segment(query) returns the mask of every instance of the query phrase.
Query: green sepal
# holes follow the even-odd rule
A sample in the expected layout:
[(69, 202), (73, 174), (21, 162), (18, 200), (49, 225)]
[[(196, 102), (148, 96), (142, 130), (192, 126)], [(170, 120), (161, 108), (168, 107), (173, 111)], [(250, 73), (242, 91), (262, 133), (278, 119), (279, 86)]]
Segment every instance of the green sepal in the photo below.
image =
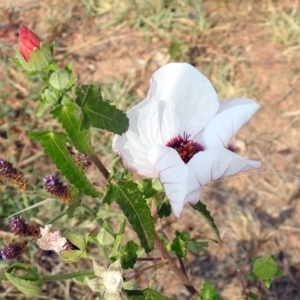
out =
[(49, 82), (50, 85), (57, 90), (63, 90), (67, 87), (70, 80), (70, 77), (67, 71), (65, 70), (59, 70), (55, 71), (50, 75)]
[(106, 221), (104, 221), (101, 227), (100, 231), (97, 236), (97, 239), (100, 245), (105, 246), (107, 246), (113, 244), (115, 241), (115, 235), (112, 228), (111, 224)]
[(66, 235), (67, 240), (68, 240), (79, 249), (77, 250), (67, 250), (60, 253), (60, 257), (67, 263), (72, 263), (76, 262), (81, 258), (85, 258), (87, 257), (87, 253), (86, 249), (88, 240), (88, 233), (84, 236), (73, 233), (70, 233)]
[(283, 275), (283, 272), (279, 269), (278, 268), (277, 263), (275, 259), (275, 256), (271, 255), (270, 255), (259, 258), (252, 258), (253, 268), (253, 270), (248, 276), (249, 279), (258, 279), (262, 280), (266, 287), (269, 288), (274, 277), (279, 277)]
[(12, 60), (12, 62), (13, 62), (24, 69), (29, 72), (36, 72), (41, 71), (47, 67), (51, 61), (52, 59), (52, 50), (50, 46), (46, 44), (42, 43), (39, 45), (41, 45), (40, 49), (36, 48), (32, 52), (28, 61), (27, 62), (19, 52), (17, 53), (17, 57)]

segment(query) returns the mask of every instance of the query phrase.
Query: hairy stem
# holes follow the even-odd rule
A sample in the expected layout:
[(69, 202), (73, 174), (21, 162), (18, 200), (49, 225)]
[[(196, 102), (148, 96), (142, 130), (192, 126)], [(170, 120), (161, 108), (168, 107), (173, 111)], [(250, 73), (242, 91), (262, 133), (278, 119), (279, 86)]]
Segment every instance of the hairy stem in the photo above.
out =
[(141, 274), (150, 269), (157, 268), (157, 267), (161, 267), (167, 263), (169, 262), (165, 261), (163, 262), (156, 263), (152, 265), (141, 269), (133, 273), (132, 275), (124, 276), (125, 277), (125, 281), (128, 281), (134, 278), (136, 278)]
[(106, 168), (102, 163), (98, 157), (93, 150), (90, 150), (87, 154), (92, 161), (96, 166), (101, 173), (102, 173), (106, 180), (108, 180), (110, 174), (108, 170)]
[(198, 296), (198, 293), (196, 289), (191, 283), (189, 279), (180, 269), (170, 255), (164, 246), (159, 237), (157, 233), (156, 234), (156, 238), (155, 242), (156, 246), (161, 253), (163, 259), (167, 260), (167, 263), (170, 268), (176, 276), (182, 283), (191, 294), (195, 300)]

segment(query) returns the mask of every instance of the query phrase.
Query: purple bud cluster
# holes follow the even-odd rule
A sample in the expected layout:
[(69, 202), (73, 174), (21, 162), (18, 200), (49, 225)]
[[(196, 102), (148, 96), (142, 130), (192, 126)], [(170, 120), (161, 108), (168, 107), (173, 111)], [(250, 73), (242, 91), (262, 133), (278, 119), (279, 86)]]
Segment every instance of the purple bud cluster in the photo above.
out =
[(23, 176), (18, 169), (14, 168), (12, 164), (6, 160), (2, 159), (0, 159), (0, 180), (3, 184), (6, 180), (8, 181), (17, 189), (22, 192), (26, 190), (26, 184), (25, 180)]
[(69, 147), (68, 146), (68, 150), (70, 154), (71, 154), (73, 158), (75, 163), (80, 166), (81, 166), (83, 170), (86, 170), (92, 163), (88, 156), (86, 154), (79, 152), (75, 152)]
[(2, 260), (6, 260), (13, 259), (19, 257), (22, 253), (27, 243), (26, 241), (20, 241), (18, 242), (10, 243), (7, 245), (1, 250), (0, 251), (0, 257)]
[(10, 175), (15, 173), (15, 168), (13, 168), (12, 164), (9, 162), (5, 160), (1, 159), (0, 160), (0, 175), (5, 176), (10, 176)]
[(39, 229), (38, 227), (34, 225), (30, 225), (26, 223), (24, 219), (20, 217), (12, 217), (9, 222), (10, 231), (17, 235), (25, 237), (25, 236), (29, 237), (38, 237), (39, 235)]
[(62, 183), (59, 179), (52, 175), (50, 175), (43, 179), (44, 188), (52, 195), (62, 200), (65, 204), (69, 205), (71, 201), (71, 193), (69, 188)]
[(77, 153), (74, 158), (76, 163), (82, 166), (83, 170), (87, 169), (92, 163), (91, 162), (89, 158), (86, 154), (82, 153)]

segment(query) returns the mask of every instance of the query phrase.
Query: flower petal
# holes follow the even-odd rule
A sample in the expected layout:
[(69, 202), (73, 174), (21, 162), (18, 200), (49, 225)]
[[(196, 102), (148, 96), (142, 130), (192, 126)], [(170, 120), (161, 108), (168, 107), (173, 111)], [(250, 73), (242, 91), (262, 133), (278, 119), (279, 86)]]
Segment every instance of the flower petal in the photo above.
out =
[(202, 186), (214, 180), (216, 180), (224, 176), (228, 176), (236, 174), (242, 172), (251, 170), (256, 169), (261, 167), (261, 163), (258, 161), (249, 160), (245, 160), (240, 157), (234, 153), (224, 148), (215, 148), (213, 149), (209, 149), (205, 151), (199, 152), (191, 159), (187, 165), (191, 173), (194, 172), (195, 177), (200, 185)]
[(166, 107), (161, 120), (161, 130), (166, 131), (161, 134), (168, 137), (170, 139), (184, 134), (184, 132), (193, 136), (202, 130), (212, 119), (218, 110), (219, 104), (217, 95), (212, 85), (208, 79), (194, 67), (185, 63), (171, 63), (164, 66), (154, 73), (151, 79), (151, 86), (147, 98), (153, 101), (162, 101), (166, 103)]
[(217, 114), (204, 130), (203, 135), (204, 141), (207, 148), (215, 148), (226, 147), (226, 146), (232, 138), (249, 120), (257, 111), (260, 107), (257, 103), (250, 99), (242, 98), (233, 98), (220, 101), (220, 106), (219, 110)]
[(172, 148), (167, 147), (165, 146), (159, 145), (150, 150), (149, 156), (149, 160), (164, 187), (167, 197), (170, 201), (174, 214), (179, 218), (184, 205), (184, 201), (187, 191), (187, 186), (188, 170), (185, 164), (181, 159), (177, 152)]
[(185, 205), (186, 204), (188, 203), (193, 204), (197, 204), (199, 202), (201, 195), (201, 189), (199, 186), (199, 188), (192, 191), (187, 194), (184, 200)]
[(164, 103), (160, 103), (155, 101), (151, 101), (146, 99), (127, 112), (128, 117), (130, 122), (128, 131), (120, 136), (121, 135), (115, 135), (112, 144), (113, 150), (122, 157), (125, 167), (145, 177), (157, 177), (152, 165), (149, 163), (148, 158), (149, 151), (157, 144), (163, 144), (161, 133), (159, 126), (159, 114), (163, 111), (164, 107), (163, 108)]

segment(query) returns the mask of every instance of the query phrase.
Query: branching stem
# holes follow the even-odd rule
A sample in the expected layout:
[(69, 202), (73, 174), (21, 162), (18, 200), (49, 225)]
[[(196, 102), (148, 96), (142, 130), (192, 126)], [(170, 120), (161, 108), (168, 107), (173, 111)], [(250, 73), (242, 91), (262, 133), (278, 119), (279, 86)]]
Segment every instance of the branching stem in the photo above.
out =
[(162, 254), (162, 258), (166, 260), (168, 265), (175, 275), (182, 283), (191, 294), (195, 300), (198, 296), (198, 293), (194, 286), (191, 283), (189, 279), (180, 269), (170, 255), (164, 246), (159, 237), (157, 233), (156, 234), (156, 238), (155, 242), (156, 246), (161, 253)]
[(139, 275), (148, 270), (151, 269), (163, 266), (164, 265), (169, 262), (165, 261), (164, 261), (162, 262), (156, 263), (152, 265), (141, 269), (135, 272), (131, 275), (129, 276), (125, 276), (125, 281), (128, 281), (139, 276)]

